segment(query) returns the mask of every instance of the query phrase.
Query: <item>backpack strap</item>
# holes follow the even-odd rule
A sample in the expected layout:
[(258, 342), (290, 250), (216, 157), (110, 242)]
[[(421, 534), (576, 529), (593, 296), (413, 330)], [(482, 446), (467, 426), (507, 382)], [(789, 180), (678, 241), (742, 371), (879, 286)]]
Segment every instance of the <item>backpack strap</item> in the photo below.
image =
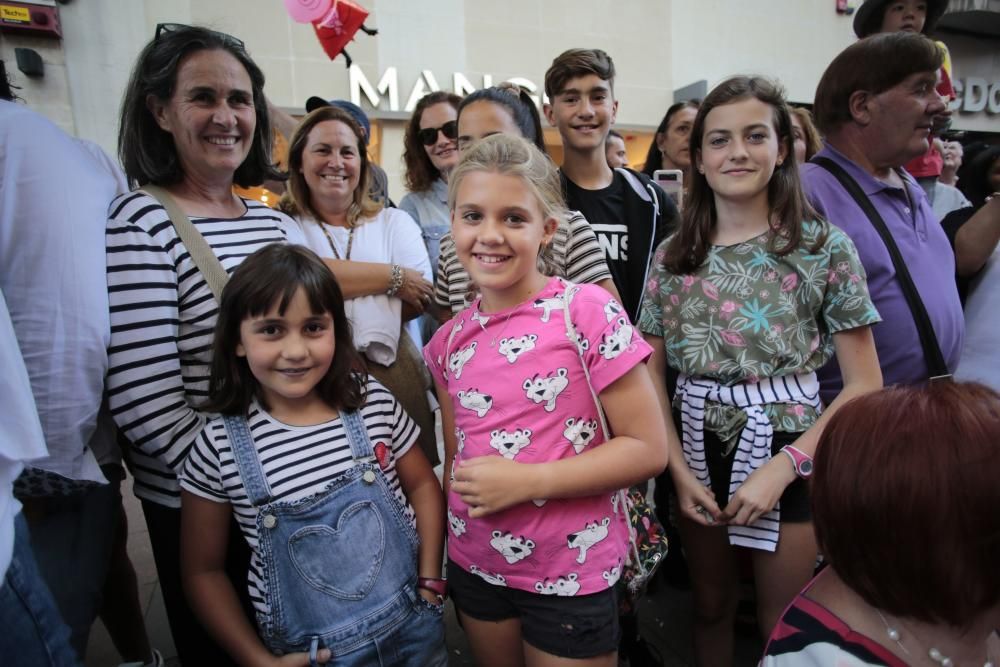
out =
[(884, 220), (854, 178), (840, 165), (826, 157), (812, 157), (811, 162), (825, 169), (836, 178), (865, 214), (881, 238), (891, 258), (897, 279), (916, 325), (929, 373), (929, 380), (945, 380), (952, 377), (944, 360), (938, 340), (925, 306), (913, 281), (903, 257)]

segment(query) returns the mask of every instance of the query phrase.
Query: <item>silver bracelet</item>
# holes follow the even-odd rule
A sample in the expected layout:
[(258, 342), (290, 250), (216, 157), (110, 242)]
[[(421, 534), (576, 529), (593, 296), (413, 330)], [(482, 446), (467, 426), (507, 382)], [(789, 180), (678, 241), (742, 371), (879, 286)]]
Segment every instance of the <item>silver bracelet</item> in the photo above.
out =
[(402, 267), (397, 264), (393, 264), (391, 268), (390, 285), (386, 292), (387, 296), (395, 296), (404, 284), (404, 275)]

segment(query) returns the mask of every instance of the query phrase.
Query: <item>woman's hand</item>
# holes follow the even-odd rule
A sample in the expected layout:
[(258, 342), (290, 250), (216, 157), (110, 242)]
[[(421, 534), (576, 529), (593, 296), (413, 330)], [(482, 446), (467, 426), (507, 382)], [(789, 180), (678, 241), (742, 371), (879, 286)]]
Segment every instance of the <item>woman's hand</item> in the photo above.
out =
[(403, 302), (408, 304), (419, 312), (423, 312), (431, 302), (433, 294), (433, 285), (425, 279), (419, 271), (409, 268), (403, 268), (403, 282), (396, 294)]
[(752, 473), (737, 490), (722, 514), (721, 520), (734, 525), (750, 525), (764, 514), (774, 508), (784, 491), (796, 478), (795, 471), (787, 455), (782, 454), (773, 458), (766, 464)]
[(702, 526), (713, 527), (722, 523), (720, 510), (711, 489), (702, 485), (693, 475), (689, 475), (680, 481), (674, 476), (674, 483), (678, 499), (678, 503), (681, 514), (687, 519)]
[(459, 495), (463, 502), (469, 506), (469, 517), (479, 518), (502, 510), (535, 497), (531, 494), (530, 471), (533, 466), (514, 462), (499, 456), (483, 456), (464, 460), (455, 468), (455, 478), (451, 485), (451, 490)]

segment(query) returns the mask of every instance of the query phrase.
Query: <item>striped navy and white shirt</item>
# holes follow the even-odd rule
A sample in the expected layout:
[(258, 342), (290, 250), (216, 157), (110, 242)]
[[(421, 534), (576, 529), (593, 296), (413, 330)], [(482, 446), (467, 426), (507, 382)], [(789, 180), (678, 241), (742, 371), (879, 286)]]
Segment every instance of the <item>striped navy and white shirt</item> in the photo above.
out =
[[(277, 421), (254, 402), (247, 417), (252, 437), (274, 502), (294, 502), (319, 493), (333, 480), (352, 466), (353, 460), (342, 422), (339, 418), (315, 426), (291, 426)], [(211, 501), (231, 504), (236, 519), (253, 553), (248, 579), (249, 595), (259, 616), (266, 620), (269, 610), (264, 598), (266, 587), (261, 575), (256, 524), (257, 512), (248, 499), (243, 481), (238, 471), (223, 420), (217, 418), (210, 421), (197, 438), (186, 461), (180, 482), (183, 489)], [(419, 434), (419, 429), (389, 392), (375, 380), (370, 379), (367, 386), (367, 400), (359, 410), (376, 453), (384, 449), (380, 463), (388, 485), (412, 521), (414, 516), (398, 480), (395, 465), (397, 460), (407, 453)]]
[[(552, 252), (557, 275), (574, 283), (597, 283), (612, 277), (607, 261), (594, 232), (583, 215), (578, 212), (570, 212), (566, 222), (558, 226), (552, 241)], [(471, 305), (472, 299), (468, 299), (469, 275), (459, 261), (451, 232), (441, 238), (435, 282), (435, 300), (438, 306), (456, 314)]]
[[(180, 239), (162, 206), (150, 196), (138, 191), (119, 196), (111, 203), (106, 234), (107, 270), (111, 327), (107, 384), (108, 400), (114, 420), (132, 445), (130, 455), (138, 497), (169, 507), (181, 506), (177, 478), (191, 444), (209, 417), (197, 408), (207, 397), (213, 329), (217, 318), (217, 302)], [(287, 242), (282, 226), (290, 226), (285, 215), (253, 200), (244, 200), (248, 210), (239, 219), (191, 218), (192, 223), (201, 232), (229, 274), (249, 255), (268, 244)], [(300, 244), (302, 239), (287, 239)]]

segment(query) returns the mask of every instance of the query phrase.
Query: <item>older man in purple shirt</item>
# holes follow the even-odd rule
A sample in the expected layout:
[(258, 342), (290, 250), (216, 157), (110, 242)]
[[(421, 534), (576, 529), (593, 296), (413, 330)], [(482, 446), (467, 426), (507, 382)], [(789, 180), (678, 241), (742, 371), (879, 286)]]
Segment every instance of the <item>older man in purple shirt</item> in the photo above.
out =
[[(877, 35), (855, 43), (837, 56), (824, 73), (817, 90), (814, 108), (817, 124), (825, 135), (825, 146), (816, 157), (827, 157), (851, 176), (883, 219), (900, 252), (928, 314), (944, 360), (950, 371), (957, 366), (964, 330), (963, 316), (955, 281), (954, 253), (921, 187), (900, 166), (927, 151), (934, 122), (946, 113), (946, 105), (935, 89), (942, 56), (935, 44), (921, 35), (900, 32)], [(815, 163), (802, 166), (803, 183), (810, 202), (831, 222), (844, 230), (854, 241), (867, 274), (869, 291), (884, 321), (872, 326), (885, 384), (914, 384), (928, 380), (930, 372), (913, 314), (909, 308), (887, 247), (864, 212), (833, 173)], [(824, 400), (829, 402), (843, 387), (840, 369), (835, 360), (819, 372)]]

